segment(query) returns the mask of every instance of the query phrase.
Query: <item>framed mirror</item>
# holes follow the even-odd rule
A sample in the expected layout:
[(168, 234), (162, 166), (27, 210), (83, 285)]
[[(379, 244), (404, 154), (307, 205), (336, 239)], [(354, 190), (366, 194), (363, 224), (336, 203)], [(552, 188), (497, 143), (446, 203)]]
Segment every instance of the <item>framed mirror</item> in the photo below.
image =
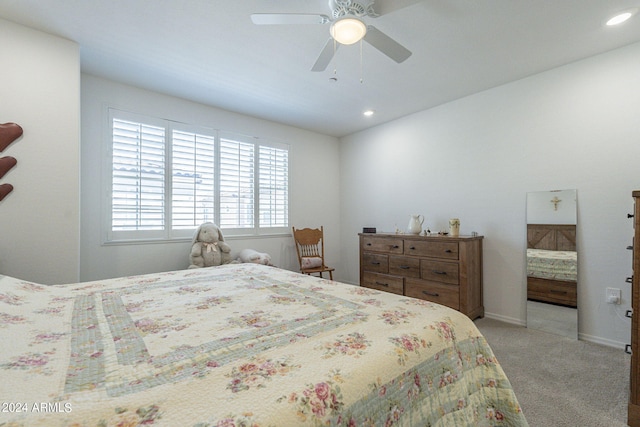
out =
[(553, 190), (527, 193), (526, 219), (527, 225), (526, 271), (527, 281), (527, 327), (578, 339), (578, 309), (577, 305), (578, 285), (578, 258), (576, 240), (577, 214), (577, 190)]

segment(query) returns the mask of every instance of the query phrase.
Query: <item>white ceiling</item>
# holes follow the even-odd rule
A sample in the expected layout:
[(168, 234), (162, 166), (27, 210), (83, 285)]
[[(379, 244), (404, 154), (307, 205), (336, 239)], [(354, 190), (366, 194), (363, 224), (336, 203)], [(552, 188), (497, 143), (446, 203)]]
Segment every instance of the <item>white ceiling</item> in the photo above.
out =
[[(229, 110), (335, 136), (342, 136), (459, 98), (590, 56), (640, 41), (640, 14), (618, 27), (605, 27), (604, 22), (616, 12), (640, 6), (640, 0), (396, 0), (394, 4), (416, 3), (367, 21), (412, 51), (413, 55), (403, 63), (397, 64), (367, 44), (362, 45), (362, 67), (359, 44), (341, 47), (325, 72), (310, 72), (311, 68), (328, 38), (329, 25), (256, 26), (249, 18), (252, 13), (329, 13), (328, 0), (0, 0), (0, 17), (76, 41), (81, 47), (82, 71), (91, 74)], [(374, 117), (363, 117), (364, 109), (376, 110)], [(335, 68), (337, 81), (331, 81)]]

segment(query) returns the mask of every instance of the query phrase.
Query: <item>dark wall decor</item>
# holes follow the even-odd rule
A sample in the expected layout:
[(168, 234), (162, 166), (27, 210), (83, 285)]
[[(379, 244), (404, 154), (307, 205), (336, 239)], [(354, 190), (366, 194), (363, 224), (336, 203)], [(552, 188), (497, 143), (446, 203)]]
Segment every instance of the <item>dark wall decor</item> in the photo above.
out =
[(0, 201), (1, 201), (13, 190), (13, 186), (10, 184), (6, 183), (4, 184), (0, 184)]
[[(23, 133), (23, 129), (16, 123), (5, 123), (0, 125), (0, 152), (4, 151), (8, 146), (20, 137)], [(0, 179), (11, 169), (17, 164), (17, 160), (13, 157), (9, 156), (0, 158)], [(0, 202), (13, 190), (13, 185), (5, 183), (0, 185)]]
[(5, 157), (0, 158), (0, 178), (1, 178), (12, 168), (17, 164), (17, 160), (13, 157), (9, 156), (5, 156)]

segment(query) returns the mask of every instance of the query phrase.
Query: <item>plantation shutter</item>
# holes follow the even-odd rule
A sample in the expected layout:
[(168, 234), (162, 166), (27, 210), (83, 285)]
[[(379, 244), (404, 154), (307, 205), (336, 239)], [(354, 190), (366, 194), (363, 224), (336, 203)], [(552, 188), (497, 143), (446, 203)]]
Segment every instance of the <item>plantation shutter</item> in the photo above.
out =
[(261, 145), (260, 147), (259, 164), (259, 227), (288, 227), (288, 205), (289, 201), (288, 192), (288, 149)]
[(105, 140), (109, 154), (105, 159), (103, 200), (105, 208), (103, 226), (105, 243), (158, 241), (188, 239), (199, 225), (205, 222), (216, 222), (229, 236), (276, 235), (289, 232), (289, 145), (259, 138), (125, 112), (109, 108), (110, 135)]
[(118, 231), (162, 230), (165, 225), (165, 128), (161, 127), (113, 118), (112, 123), (112, 193), (111, 230)]
[(215, 222), (215, 137), (206, 135), (175, 130), (173, 130), (172, 156), (172, 229), (192, 229), (204, 222)]
[(229, 228), (254, 228), (254, 158), (255, 148), (254, 144), (221, 137), (220, 142), (220, 213), (219, 225), (222, 229)]

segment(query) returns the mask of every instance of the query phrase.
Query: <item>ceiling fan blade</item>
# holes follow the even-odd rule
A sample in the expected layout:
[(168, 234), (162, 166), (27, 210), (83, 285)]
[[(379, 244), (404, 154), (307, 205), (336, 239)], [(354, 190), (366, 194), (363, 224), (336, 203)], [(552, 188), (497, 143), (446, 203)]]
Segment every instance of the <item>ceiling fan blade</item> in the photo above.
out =
[(258, 13), (251, 15), (251, 19), (254, 24), (261, 25), (299, 24), (324, 24), (329, 22), (329, 16), (318, 14), (280, 14)]
[(377, 14), (381, 16), (406, 7), (407, 7), (421, 2), (425, 0), (377, 0), (374, 5), (374, 9)]
[(407, 49), (385, 34), (369, 24), (364, 40), (368, 43), (398, 63), (401, 63), (411, 56), (412, 52)]
[(311, 70), (315, 72), (324, 71), (327, 67), (340, 45), (339, 43), (334, 43), (334, 39), (330, 37), (321, 52), (319, 56)]

